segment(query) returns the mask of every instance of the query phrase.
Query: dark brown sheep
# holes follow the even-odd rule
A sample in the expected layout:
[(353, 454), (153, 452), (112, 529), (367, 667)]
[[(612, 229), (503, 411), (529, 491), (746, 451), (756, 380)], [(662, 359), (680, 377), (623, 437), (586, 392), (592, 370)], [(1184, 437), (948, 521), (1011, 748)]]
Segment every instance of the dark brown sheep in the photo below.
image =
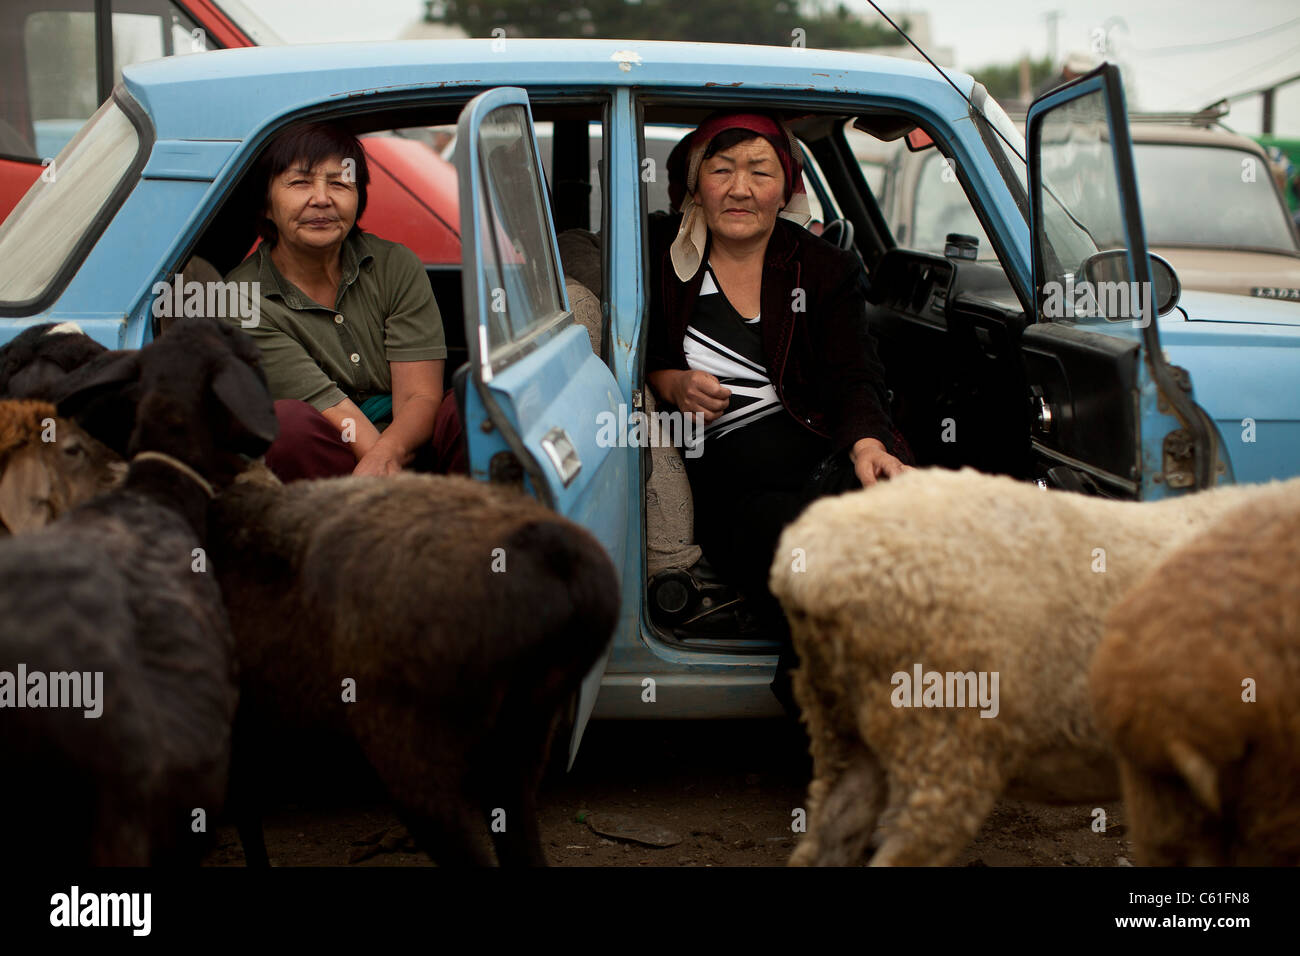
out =
[[(619, 607), (619, 585), (609, 556), (589, 533), (517, 492), (459, 478), (406, 473), (388, 478), (340, 478), (275, 487), (251, 482), (237, 484), (213, 502), (212, 551), (238, 643), (243, 695), (235, 745), (239, 785), (231, 799), (247, 809), (240, 830), (250, 863), (265, 863), (255, 784), (274, 755), (265, 744), (273, 728), (332, 729), (355, 746), (375, 770), (419, 846), (442, 865), (490, 863), (482, 836), (489, 821), (499, 863), (545, 865), (535, 817), (535, 793), (560, 713), (610, 640)], [(355, 699), (344, 699), (349, 680)]]

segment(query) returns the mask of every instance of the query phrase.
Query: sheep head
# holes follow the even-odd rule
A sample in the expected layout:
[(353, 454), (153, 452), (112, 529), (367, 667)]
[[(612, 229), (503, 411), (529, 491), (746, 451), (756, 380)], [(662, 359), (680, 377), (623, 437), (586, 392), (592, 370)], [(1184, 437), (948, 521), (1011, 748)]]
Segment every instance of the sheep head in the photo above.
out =
[(105, 352), (106, 348), (88, 336), (74, 323), (46, 323), (27, 328), (0, 349), (0, 395), (16, 398), (46, 398), (52, 388), (70, 372)]
[(129, 458), (143, 451), (158, 451), (182, 461), (219, 486), (227, 485), (245, 466), (244, 457), (264, 454), (279, 429), (256, 343), (235, 327), (207, 319), (178, 320), (165, 334), (139, 351), (105, 353), (67, 377), (57, 395), (60, 413), (75, 418), (100, 439)]
[(0, 524), (11, 533), (24, 533), (42, 526), (83, 501), (116, 486), (124, 478), (125, 466), (117, 455), (69, 420), (58, 418), (54, 406), (46, 402), (23, 400), (0, 401)]

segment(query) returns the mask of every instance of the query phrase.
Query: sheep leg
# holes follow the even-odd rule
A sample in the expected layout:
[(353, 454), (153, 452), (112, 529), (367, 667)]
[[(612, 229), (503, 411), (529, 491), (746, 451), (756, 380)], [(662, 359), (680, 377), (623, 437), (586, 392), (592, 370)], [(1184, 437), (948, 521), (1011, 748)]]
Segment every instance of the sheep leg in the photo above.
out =
[(96, 867), (151, 866), (151, 839), (148, 821), (139, 817), (139, 803), (129, 807), (128, 801), (110, 797), (101, 799), (96, 809), (93, 840), (91, 848), (90, 865)]
[(227, 807), (234, 820), (245, 858), (246, 868), (270, 868), (269, 855), (265, 843), (261, 797), (255, 782), (262, 778), (264, 771), (262, 744), (255, 733), (256, 721), (250, 717), (244, 704), (237, 709), (232, 736), (233, 745), (228, 786)]
[(270, 864), (264, 837), (264, 831), (261, 813), (251, 808), (240, 811), (237, 817), (236, 826), (245, 858), (246, 868), (269, 868)]
[(407, 807), (399, 809), (399, 816), (417, 845), (441, 867), (490, 867), (493, 861), (484, 844), (477, 836), (482, 833), (482, 821), (471, 801), (463, 796), (444, 795), (443, 805), (434, 813)]
[[(406, 826), (417, 846), (441, 866), (492, 866), (493, 860), (481, 835), (484, 827), (475, 800), (471, 799), (471, 779), (462, 751), (464, 745), (455, 734), (414, 711), (379, 707), (368, 722), (353, 729), (354, 739), (396, 806), (399, 819)], [(394, 746), (394, 739), (406, 739), (407, 746)]]
[(871, 751), (859, 744), (852, 756), (844, 755), (837, 760), (838, 768), (830, 771), (830, 777), (821, 776), (828, 768), (815, 772), (814, 782), (810, 785), (808, 831), (791, 856), (789, 864), (793, 866), (834, 866), (861, 865), (870, 854), (870, 843), (886, 799), (885, 777), (879, 761)]
[[(489, 749), (493, 770), (489, 775), (491, 791), (504, 799), (499, 808), (505, 811), (506, 828), (502, 831), (491, 830), (499, 866), (548, 866), (542, 844), (536, 810), (536, 794), (545, 770), (559, 717), (560, 706), (551, 701), (531, 703), (518, 713), (506, 718), (498, 728)], [(552, 713), (550, 720), (537, 721), (537, 713)], [(491, 813), (498, 805), (484, 805), (491, 823)]]
[(992, 809), (1002, 788), (1000, 780), (983, 779), (990, 775), (980, 770), (992, 766), (992, 762), (962, 766), (953, 764), (949, 753), (946, 764), (936, 763), (919, 775), (910, 766), (906, 781), (891, 773), (889, 779), (890, 802), (880, 821), (881, 846), (870, 859), (870, 866), (947, 866), (974, 837)]
[(531, 792), (523, 791), (501, 808), (505, 810), (506, 830), (500, 832), (492, 831), (492, 837), (499, 866), (547, 866), (548, 862), (542, 848), (534, 797)]

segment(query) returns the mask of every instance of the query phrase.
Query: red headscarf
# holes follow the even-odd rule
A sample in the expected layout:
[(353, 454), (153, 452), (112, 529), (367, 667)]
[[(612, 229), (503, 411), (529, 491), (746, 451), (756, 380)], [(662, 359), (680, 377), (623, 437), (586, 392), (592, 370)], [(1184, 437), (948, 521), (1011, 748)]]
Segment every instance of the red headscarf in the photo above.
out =
[(791, 132), (784, 125), (763, 114), (734, 113), (710, 116), (691, 134), (687, 172), (686, 192), (693, 195), (697, 183), (699, 166), (709, 145), (717, 135), (731, 129), (745, 129), (765, 137), (774, 146), (785, 177), (785, 191), (784, 200), (788, 202), (794, 192), (803, 192), (801, 154)]

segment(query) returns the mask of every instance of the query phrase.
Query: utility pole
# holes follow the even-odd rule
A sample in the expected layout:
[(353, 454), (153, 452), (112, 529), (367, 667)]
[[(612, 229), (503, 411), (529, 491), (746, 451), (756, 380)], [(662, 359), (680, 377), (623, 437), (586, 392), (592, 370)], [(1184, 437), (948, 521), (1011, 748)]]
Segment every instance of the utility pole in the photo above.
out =
[(1044, 15), (1047, 27), (1048, 53), (1051, 66), (1054, 70), (1059, 67), (1058, 56), (1058, 26), (1062, 13), (1058, 9), (1048, 12)]

